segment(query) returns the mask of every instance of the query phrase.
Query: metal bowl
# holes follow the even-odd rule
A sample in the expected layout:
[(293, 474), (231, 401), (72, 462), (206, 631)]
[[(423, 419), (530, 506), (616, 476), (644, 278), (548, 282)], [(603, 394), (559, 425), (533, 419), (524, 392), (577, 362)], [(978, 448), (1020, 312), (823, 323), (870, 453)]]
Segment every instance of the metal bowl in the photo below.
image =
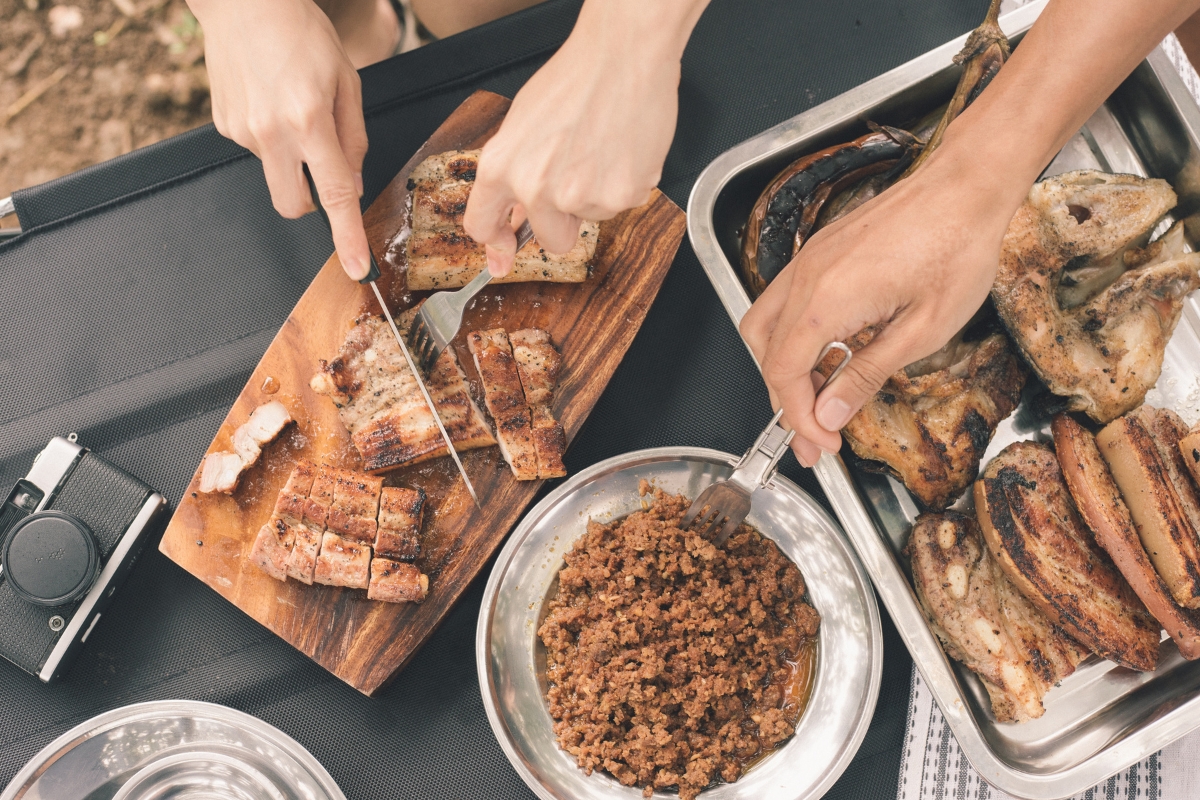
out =
[(0, 800), (230, 800), (346, 800), (330, 776), (304, 747), (266, 722), (244, 713), (212, 703), (176, 700), (135, 704), (106, 712), (68, 731), (34, 756), (0, 795)]
[[(639, 482), (644, 479), (666, 492), (695, 497), (706, 485), (731, 473), (730, 454), (699, 448), (661, 448), (638, 451), (606, 460), (572, 477), (535, 506), (512, 534), (498, 558), (486, 588), (477, 629), (476, 659), (485, 708), (497, 739), (525, 783), (543, 799), (641, 798), (641, 789), (623, 786), (606, 773), (584, 774), (570, 755), (558, 748), (545, 698), (545, 651), (535, 634), (544, 616), (543, 603), (555, 586), (564, 555), (584, 531), (589, 517), (606, 522), (640, 509)], [(878, 609), (866, 575), (839, 527), (813, 499), (786, 478), (776, 477), (770, 486), (755, 493), (747, 522), (773, 541), (801, 568), (811, 602), (821, 615), (815, 686), (793, 737), (732, 784), (718, 784), (704, 791), (704, 800), (800, 800), (820, 797), (842, 773), (863, 740), (878, 697), (882, 664), (882, 639)], [(654, 798), (678, 798), (674, 793), (655, 792)]]

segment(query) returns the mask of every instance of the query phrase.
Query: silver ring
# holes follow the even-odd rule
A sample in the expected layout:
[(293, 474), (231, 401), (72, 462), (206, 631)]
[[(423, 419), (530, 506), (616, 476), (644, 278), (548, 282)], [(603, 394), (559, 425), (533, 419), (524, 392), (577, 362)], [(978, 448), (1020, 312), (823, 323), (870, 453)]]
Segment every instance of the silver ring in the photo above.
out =
[(850, 362), (853, 356), (853, 352), (849, 346), (842, 342), (838, 341), (827, 343), (821, 351), (817, 360), (818, 365), (830, 351), (835, 349), (843, 352), (845, 356), (826, 380), (821, 387), (822, 390), (827, 387), (837, 378)]

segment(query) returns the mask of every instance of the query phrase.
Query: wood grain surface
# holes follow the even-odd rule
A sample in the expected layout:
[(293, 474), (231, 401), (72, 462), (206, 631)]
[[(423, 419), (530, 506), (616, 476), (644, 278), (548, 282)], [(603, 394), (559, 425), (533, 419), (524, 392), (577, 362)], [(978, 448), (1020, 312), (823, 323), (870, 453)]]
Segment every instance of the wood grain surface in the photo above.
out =
[[(258, 405), (276, 398), (288, 406), (296, 420), (263, 453), (232, 495), (197, 495), (199, 469), (161, 541), (159, 550), (233, 603), (347, 683), (370, 695), (399, 671), (432, 632), (502, 542), (541, 486), (541, 481), (516, 482), (495, 446), (465, 453), (462, 459), (484, 507), (476, 509), (448, 457), (387, 473), (385, 485), (423, 487), (430, 496), (418, 565), (430, 578), (429, 596), (422, 604), (392, 604), (367, 600), (365, 591), (275, 581), (245, 559), (297, 457), (357, 470), (361, 464), (331, 400), (308, 389), (321, 360), (335, 357), (353, 318), (365, 311), (380, 312), (369, 288), (346, 278), (335, 254), (322, 268), (280, 330), (228, 414), (208, 452), (231, 449), (230, 436)], [(544, 327), (563, 356), (564, 368), (554, 407), (570, 442), (579, 431), (641, 325), (673, 259), (685, 229), (685, 214), (657, 190), (648, 203), (602, 224), (592, 274), (583, 284), (522, 283), (486, 287), (468, 313), (456, 344), (460, 362), (480, 400), (478, 379), (464, 341), (467, 330), (489, 327)], [(492, 93), (476, 92), (459, 107), (409, 161), (364, 215), (368, 236), (383, 271), (380, 285), (395, 314), (422, 298), (405, 289), (403, 246), (396, 240), (407, 222), (407, 174), (427, 156), (448, 150), (479, 148), (497, 129), (511, 101)]]

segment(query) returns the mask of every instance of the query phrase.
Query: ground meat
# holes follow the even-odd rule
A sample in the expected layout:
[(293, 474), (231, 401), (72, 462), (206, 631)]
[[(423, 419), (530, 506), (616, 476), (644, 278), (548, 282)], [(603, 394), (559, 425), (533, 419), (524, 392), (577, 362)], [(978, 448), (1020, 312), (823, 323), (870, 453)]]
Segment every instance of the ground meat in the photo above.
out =
[(722, 549), (677, 525), (689, 505), (686, 498), (656, 492), (650, 507), (609, 525), (589, 522), (587, 532), (566, 556), (558, 592), (538, 633), (548, 652), (548, 702), (559, 743), (589, 775), (593, 769), (605, 769), (623, 784), (643, 786), (647, 798), (655, 788), (677, 786), (681, 800), (690, 800), (715, 780), (733, 781), (761, 754), (790, 737), (807, 698), (819, 615), (803, 599), (805, 587), (800, 573), (775, 544), (744, 524)]

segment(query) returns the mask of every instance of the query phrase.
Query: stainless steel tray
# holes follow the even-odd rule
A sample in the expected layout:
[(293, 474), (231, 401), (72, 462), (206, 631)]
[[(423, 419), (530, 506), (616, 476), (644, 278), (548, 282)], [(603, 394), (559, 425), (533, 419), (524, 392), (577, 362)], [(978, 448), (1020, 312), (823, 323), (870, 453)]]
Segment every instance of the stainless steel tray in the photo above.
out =
[[(1163, 642), (1161, 664), (1154, 673), (1140, 674), (1093, 657), (1047, 696), (1045, 716), (1024, 725), (996, 723), (979, 680), (944, 654), (920, 611), (899, 551), (918, 510), (907, 492), (894, 479), (852, 470), (838, 457), (824, 456), (814, 471), (965, 754), (979, 773), (993, 785), (1015, 796), (1048, 800), (1080, 792), (1200, 726), (1200, 663), (1184, 662), (1170, 641)], [(950, 59), (963, 45), (964, 36), (758, 135), (721, 155), (701, 174), (692, 191), (687, 211), (692, 246), (736, 325), (751, 305), (738, 275), (739, 231), (759, 193), (779, 170), (800, 155), (864, 134), (866, 119), (900, 126), (946, 102), (960, 74)], [(1139, 66), (1050, 165), (1047, 175), (1084, 167), (1162, 177), (1173, 183), (1180, 197), (1179, 215), (1200, 211), (1200, 110), (1164, 53), (1158, 50)], [(1200, 416), (1200, 306), (1195, 295), (1188, 299), (1182, 320), (1167, 349), (1163, 374), (1146, 402), (1175, 409), (1191, 424)], [(1000, 426), (983, 463), (1012, 441), (1046, 437), (1049, 421), (1023, 406)], [(1016, 41), (1030, 27), (1045, 3), (1040, 1), (1001, 17), (1002, 28)]]
[[(545, 651), (535, 633), (545, 615), (542, 603), (556, 585), (564, 554), (584, 532), (588, 519), (609, 520), (640, 509), (639, 482), (644, 479), (660, 489), (693, 497), (715, 480), (729, 475), (734, 457), (714, 450), (681, 447), (642, 450), (611, 458), (575, 475), (537, 503), (510, 536), (489, 577), (477, 625), (476, 662), (485, 708), (496, 738), (524, 782), (543, 800), (637, 800), (643, 794), (598, 771), (586, 776), (570, 755), (558, 748), (545, 698)], [(719, 784), (702, 792), (705, 800), (814, 800), (824, 794), (851, 761), (867, 731), (878, 696), (882, 665), (882, 638), (879, 614), (867, 577), (838, 526), (818, 503), (785, 478), (776, 477), (769, 486), (756, 492), (748, 522), (773, 541), (800, 567), (812, 604), (821, 615), (815, 684), (794, 736), (732, 784)], [(660, 790), (652, 795), (662, 800), (678, 797)]]

